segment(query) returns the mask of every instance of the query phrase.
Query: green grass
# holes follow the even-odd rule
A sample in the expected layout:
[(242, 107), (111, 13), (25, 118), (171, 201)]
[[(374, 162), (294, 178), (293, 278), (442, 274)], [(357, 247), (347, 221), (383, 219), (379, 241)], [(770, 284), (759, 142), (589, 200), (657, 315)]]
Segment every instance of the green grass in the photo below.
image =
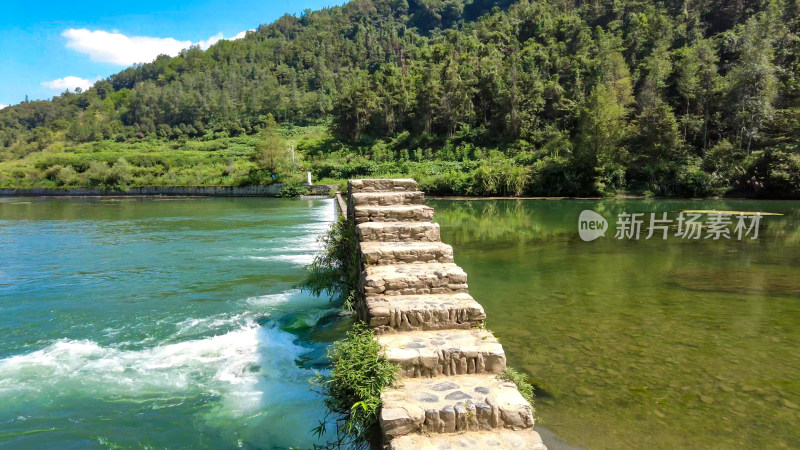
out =
[[(254, 165), (250, 160), (253, 149), (253, 139), (249, 137), (216, 139), (211, 141), (196, 141), (174, 142), (153, 140), (147, 141), (123, 142), (105, 141), (72, 145), (52, 146), (41, 151), (29, 154), (20, 159), (0, 161), (0, 188), (120, 188), (150, 186), (232, 186), (245, 184)], [(98, 184), (96, 173), (119, 166), (120, 176), (116, 179), (112, 178)]]

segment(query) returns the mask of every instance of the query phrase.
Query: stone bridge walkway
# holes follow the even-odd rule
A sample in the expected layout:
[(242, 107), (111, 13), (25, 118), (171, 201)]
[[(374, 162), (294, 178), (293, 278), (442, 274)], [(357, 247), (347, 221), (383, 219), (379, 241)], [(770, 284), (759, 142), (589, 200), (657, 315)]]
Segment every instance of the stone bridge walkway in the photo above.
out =
[(513, 449), (546, 450), (538, 434), (533, 430), (534, 420), (531, 408), (512, 383), (498, 379), (497, 374), (506, 370), (506, 358), (502, 346), (490, 332), (482, 328), (486, 316), (482, 307), (468, 294), (467, 275), (453, 260), (453, 247), (440, 241), (439, 225), (432, 222), (433, 208), (424, 205), (424, 196), (413, 179), (366, 179), (349, 181), (348, 218), (355, 222), (362, 267), (358, 307), (361, 318), (372, 326), (387, 358), (400, 366), (401, 378), (397, 387), (386, 390), (382, 395), (381, 427), (386, 448), (395, 450), (458, 449)]

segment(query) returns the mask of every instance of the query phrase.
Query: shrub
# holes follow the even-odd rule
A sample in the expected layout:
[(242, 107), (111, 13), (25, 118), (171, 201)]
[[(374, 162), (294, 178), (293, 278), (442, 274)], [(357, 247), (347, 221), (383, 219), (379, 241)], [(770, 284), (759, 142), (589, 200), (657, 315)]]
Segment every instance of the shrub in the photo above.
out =
[(120, 158), (111, 168), (105, 181), (105, 185), (109, 187), (118, 187), (124, 189), (130, 184), (132, 179), (131, 170), (131, 166), (124, 158)]
[(95, 187), (104, 186), (107, 179), (110, 173), (110, 168), (107, 163), (103, 162), (92, 161), (89, 165), (89, 167), (84, 173), (85, 176), (90, 187)]
[(711, 191), (710, 188), (711, 176), (701, 168), (701, 160), (698, 158), (689, 158), (686, 164), (680, 167), (677, 173), (677, 193), (682, 196), (687, 197), (699, 197), (708, 195)]
[(287, 182), (282, 185), (280, 191), (280, 197), (295, 197), (301, 195), (307, 195), (309, 192), (309, 187), (303, 184), (295, 182)]
[(322, 237), (323, 251), (319, 253), (308, 267), (308, 273), (300, 288), (310, 291), (315, 295), (326, 293), (330, 295), (332, 300), (346, 301), (353, 298), (357, 288), (359, 276), (359, 266), (357, 246), (354, 225), (344, 218), (340, 218), (332, 226), (328, 233)]
[(325, 434), (329, 424), (334, 422), (338, 441), (331, 446), (351, 448), (369, 448), (370, 444), (379, 442), (380, 434), (378, 423), (378, 414), (381, 404), (380, 394), (385, 388), (394, 384), (399, 368), (380, 354), (380, 347), (371, 328), (362, 323), (357, 323), (352, 331), (346, 333), (345, 339), (335, 342), (329, 349), (328, 354), (333, 366), (330, 378), (324, 379), (320, 376), (313, 382), (326, 394), (325, 404), (329, 412), (314, 430), (319, 435)]
[(67, 166), (59, 170), (56, 176), (56, 185), (64, 187), (71, 187), (76, 186), (80, 183), (80, 179), (76, 171), (70, 166)]

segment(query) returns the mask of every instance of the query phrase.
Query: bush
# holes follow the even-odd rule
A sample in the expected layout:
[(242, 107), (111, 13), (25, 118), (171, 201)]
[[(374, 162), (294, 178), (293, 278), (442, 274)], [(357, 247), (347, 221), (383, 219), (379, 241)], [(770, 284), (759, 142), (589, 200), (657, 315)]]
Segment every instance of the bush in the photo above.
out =
[(124, 158), (120, 158), (112, 167), (105, 181), (105, 185), (108, 187), (117, 187), (125, 190), (131, 182), (132, 177), (131, 172), (131, 166)]
[(491, 157), (474, 172), (476, 187), (475, 194), (491, 196), (493, 195), (506, 196), (520, 196), (524, 194), (530, 179), (530, 170), (526, 167), (522, 167), (514, 164), (512, 160)]
[(346, 301), (353, 298), (357, 288), (359, 277), (359, 267), (358, 253), (354, 225), (344, 218), (340, 218), (322, 238), (323, 246), (323, 251), (318, 254), (307, 268), (308, 273), (300, 288), (311, 292), (316, 296), (326, 293), (331, 296), (331, 300)]
[(107, 163), (103, 162), (92, 161), (89, 165), (89, 167), (84, 173), (85, 176), (90, 187), (94, 188), (104, 186), (106, 181), (110, 174), (110, 168)]
[(301, 195), (307, 195), (309, 192), (309, 187), (303, 184), (295, 182), (287, 182), (282, 185), (280, 191), (280, 197), (295, 197)]
[(700, 158), (690, 158), (686, 165), (680, 167), (677, 174), (677, 193), (682, 196), (687, 197), (700, 197), (708, 195), (711, 191), (710, 187), (711, 179), (709, 174), (702, 170)]
[(314, 383), (326, 394), (325, 404), (329, 412), (314, 431), (319, 435), (324, 434), (331, 422), (335, 423), (337, 441), (333, 446), (339, 447), (343, 445), (347, 448), (369, 448), (370, 444), (380, 442), (380, 430), (378, 424), (378, 414), (381, 404), (380, 394), (385, 388), (394, 384), (399, 368), (380, 354), (380, 347), (371, 328), (362, 323), (357, 323), (352, 331), (346, 333), (345, 339), (335, 342), (329, 349), (328, 354), (333, 366), (330, 378), (324, 380), (319, 376)]
[(73, 187), (78, 185), (81, 181), (77, 173), (71, 166), (66, 166), (68, 167), (61, 168), (56, 176), (56, 184), (61, 187)]

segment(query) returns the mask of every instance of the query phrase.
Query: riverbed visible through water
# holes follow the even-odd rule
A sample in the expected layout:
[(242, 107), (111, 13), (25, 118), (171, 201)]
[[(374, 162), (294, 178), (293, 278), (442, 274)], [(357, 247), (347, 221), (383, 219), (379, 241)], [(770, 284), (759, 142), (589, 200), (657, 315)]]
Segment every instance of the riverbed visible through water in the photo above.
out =
[[(538, 387), (536, 407), (540, 425), (561, 439), (551, 442), (551, 448), (800, 448), (800, 213), (800, 202), (769, 201), (591, 200), (444, 200), (427, 202), (436, 208), (435, 219), (442, 226), (442, 240), (454, 246), (455, 262), (466, 270), (471, 294), (487, 309), (487, 325), (504, 345), (510, 365), (530, 375)], [(679, 210), (768, 211), (784, 215), (760, 217), (759, 237), (707, 239), (705, 229), (698, 240), (675, 237)], [(593, 210), (609, 221), (606, 235), (588, 243), (579, 238), (578, 219), (583, 210)], [(614, 239), (620, 213), (645, 213), (640, 239)], [(650, 212), (674, 221), (666, 240), (660, 231), (647, 241)]]

